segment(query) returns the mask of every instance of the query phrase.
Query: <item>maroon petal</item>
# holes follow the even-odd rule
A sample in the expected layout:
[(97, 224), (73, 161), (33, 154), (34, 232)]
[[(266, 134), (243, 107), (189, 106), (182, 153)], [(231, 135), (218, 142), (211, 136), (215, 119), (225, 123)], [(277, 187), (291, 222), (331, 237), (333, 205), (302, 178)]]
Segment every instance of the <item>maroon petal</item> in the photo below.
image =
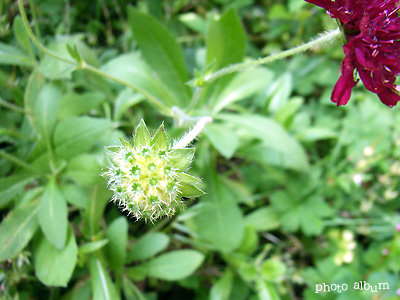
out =
[(380, 98), (381, 102), (390, 107), (392, 107), (396, 105), (399, 100), (400, 102), (400, 96), (396, 93), (387, 88), (384, 89), (384, 90), (378, 93), (378, 97)]

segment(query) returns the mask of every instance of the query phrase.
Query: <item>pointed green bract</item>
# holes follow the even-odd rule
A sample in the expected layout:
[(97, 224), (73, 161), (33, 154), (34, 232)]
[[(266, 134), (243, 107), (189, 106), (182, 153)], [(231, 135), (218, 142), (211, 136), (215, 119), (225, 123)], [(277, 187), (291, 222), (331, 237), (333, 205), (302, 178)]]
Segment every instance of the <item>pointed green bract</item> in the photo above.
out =
[(162, 123), (161, 125), (156, 133), (152, 139), (151, 144), (155, 149), (160, 150), (167, 150), (168, 146), (168, 138), (164, 129), (164, 125)]
[(175, 149), (171, 151), (170, 156), (171, 156), (170, 161), (171, 165), (175, 168), (181, 171), (183, 171), (187, 169), (192, 161), (194, 157), (195, 149), (193, 148), (186, 148), (184, 149)]
[(151, 136), (149, 131), (143, 119), (142, 119), (136, 129), (134, 142), (134, 146), (136, 150), (144, 147), (148, 147), (150, 146)]
[(186, 183), (182, 183), (180, 187), (179, 188), (180, 192), (183, 197), (197, 197), (201, 196), (205, 194), (206, 193), (195, 186)]
[(142, 120), (137, 128), (134, 138), (134, 147), (122, 140), (123, 146), (116, 147), (112, 146), (105, 148), (110, 164), (109, 169), (101, 175), (108, 179), (108, 187), (114, 194), (112, 200), (124, 211), (138, 219), (153, 220), (166, 216), (171, 217), (177, 212), (182, 210), (185, 206), (182, 197), (192, 198), (205, 194), (194, 185), (200, 183), (200, 179), (184, 173), (189, 167), (194, 156), (195, 148), (185, 149), (170, 149), (170, 142), (162, 124), (152, 138), (150, 134), (143, 120)]

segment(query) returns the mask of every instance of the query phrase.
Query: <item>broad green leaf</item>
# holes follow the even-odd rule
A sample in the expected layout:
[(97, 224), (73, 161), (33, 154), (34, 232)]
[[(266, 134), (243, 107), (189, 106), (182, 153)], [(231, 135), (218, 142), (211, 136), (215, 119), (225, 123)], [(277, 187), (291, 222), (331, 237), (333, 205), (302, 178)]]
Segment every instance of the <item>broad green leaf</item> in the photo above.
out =
[(143, 101), (144, 99), (143, 95), (139, 94), (131, 89), (127, 88), (120, 92), (115, 102), (114, 107), (113, 114), (114, 120), (120, 120), (124, 113), (131, 107)]
[(10, 45), (6, 44), (0, 42), (0, 65), (16, 65), (20, 66), (33, 68), (36, 64), (34, 59), (30, 58), (29, 56), (19, 49)]
[(222, 276), (216, 283), (214, 283), (210, 291), (210, 295), (209, 299), (212, 300), (229, 300), (229, 296), (231, 291), (234, 278), (234, 275), (232, 271), (233, 270), (227, 269)]
[(244, 225), (242, 213), (232, 196), (216, 175), (214, 175), (212, 179), (208, 181), (207, 188), (208, 194), (201, 198), (201, 203), (205, 204), (197, 215), (194, 216), (192, 225), (190, 224), (195, 232), (202, 238), (216, 247), (220, 251), (224, 253), (228, 253), (239, 247), (244, 231)]
[(79, 94), (70, 92), (61, 99), (60, 108), (58, 114), (58, 118), (61, 119), (67, 117), (88, 113), (91, 110), (98, 108), (99, 105), (107, 99), (100, 93), (89, 93)]
[(102, 179), (99, 174), (100, 174), (102, 167), (98, 160), (94, 155), (87, 154), (83, 154), (73, 158), (68, 165), (67, 169), (65, 174), (72, 179), (79, 185), (85, 187), (89, 187), (94, 185), (94, 184)]
[(13, 29), (14, 35), (19, 44), (33, 61), (35, 61), (35, 59), (30, 42), (30, 39), (28, 34), (23, 24), (21, 17), (18, 14), (14, 19), (13, 25)]
[(54, 247), (43, 235), (35, 251), (35, 273), (39, 280), (48, 286), (61, 286), (66, 287), (71, 277), (76, 265), (78, 253), (75, 237), (72, 229), (70, 229), (65, 247), (61, 250)]
[(306, 171), (308, 168), (308, 164), (307, 157), (304, 150), (300, 144), (282, 128), (282, 126), (271, 119), (260, 115), (244, 115), (220, 114), (219, 118), (237, 125), (241, 130), (245, 131), (247, 137), (253, 137), (261, 141), (261, 144), (251, 145), (243, 147), (241, 152), (247, 157), (263, 163), (270, 164), (302, 171)]
[(168, 246), (169, 242), (169, 238), (166, 234), (159, 232), (155, 232), (153, 233), (149, 233), (140, 238), (133, 246), (128, 255), (128, 262), (143, 260), (150, 258), (154, 256), (158, 253), (162, 251)]
[(200, 265), (204, 259), (204, 255), (198, 251), (192, 250), (175, 250), (161, 255), (149, 261), (142, 266), (146, 269), (147, 276), (151, 277), (170, 281), (183, 279), (191, 275)]
[(88, 198), (86, 202), (85, 217), (85, 223), (90, 235), (96, 234), (100, 224), (100, 219), (102, 218), (104, 210), (107, 204), (111, 198), (112, 194), (107, 188), (105, 182), (100, 182), (93, 187)]
[(255, 94), (265, 88), (273, 78), (273, 72), (272, 72), (265, 68), (254, 68), (256, 69), (251, 69), (238, 73), (222, 91), (220, 95), (218, 96), (214, 105), (213, 112), (217, 113), (226, 107), (233, 103), (251, 96)]
[(190, 88), (184, 84), (189, 80), (186, 70), (183, 53), (182, 49), (175, 39), (164, 26), (159, 23), (152, 17), (142, 13), (132, 7), (128, 7), (129, 23), (131, 25), (132, 31), (145, 60), (152, 68), (156, 78), (164, 82), (174, 95), (178, 106), (183, 105), (189, 101), (190, 93)]
[(28, 175), (11, 175), (9, 176), (0, 178), (0, 208), (1, 208), (8, 204), (16, 195), (22, 191), (25, 186), (35, 178), (34, 176)]
[(279, 107), (274, 116), (274, 119), (279, 123), (286, 129), (290, 128), (296, 115), (296, 114), (305, 101), (302, 97), (292, 97), (288, 102)]
[(126, 217), (122, 216), (114, 220), (110, 225), (107, 231), (106, 236), (109, 241), (106, 247), (106, 251), (111, 268), (117, 272), (121, 270), (125, 263), (127, 255), (128, 228), (128, 222)]
[(151, 136), (149, 131), (143, 119), (142, 119), (137, 127), (135, 131), (134, 141), (134, 145), (135, 149), (139, 151), (144, 147), (150, 147), (151, 140)]
[(219, 69), (231, 64), (240, 62), (243, 60), (245, 53), (245, 35), (244, 30), (236, 13), (233, 9), (230, 9), (219, 18), (215, 16), (211, 16), (209, 20), (206, 39), (207, 49), (207, 63), (210, 63), (215, 60), (215, 68)]
[(261, 207), (250, 213), (245, 216), (245, 221), (246, 225), (250, 225), (254, 227), (257, 231), (267, 231), (274, 230), (278, 228), (280, 224), (279, 218), (280, 216), (273, 208), (265, 206), (267, 207)]
[(120, 296), (108, 273), (102, 262), (96, 257), (90, 257), (90, 276), (92, 280), (93, 300), (116, 300), (120, 299)]
[(68, 159), (78, 154), (89, 151), (93, 146), (111, 127), (111, 123), (107, 120), (88, 117), (84, 116), (85, 117), (72, 117), (61, 120), (57, 125), (55, 130), (54, 137), (55, 153), (58, 158), (63, 158)]
[(239, 247), (236, 251), (240, 253), (243, 253), (249, 255), (253, 254), (257, 249), (259, 244), (259, 239), (258, 234), (256, 230), (253, 226), (250, 225), (245, 227), (243, 238)]
[(170, 114), (169, 109), (166, 109), (166, 106), (172, 106), (178, 104), (176, 97), (169, 91), (162, 81), (154, 80), (152, 73), (153, 72), (149, 67), (137, 53), (132, 53), (128, 54), (125, 54), (111, 60), (101, 67), (102, 71), (112, 76), (125, 81), (136, 87), (136, 90), (144, 96), (160, 110), (160, 112)]
[(42, 89), (39, 94), (35, 104), (34, 111), (35, 118), (34, 124), (36, 129), (38, 133), (44, 140), (50, 148), (50, 143), (56, 123), (60, 102), (62, 95), (61, 91), (56, 85), (52, 84), (46, 84)]
[(38, 208), (38, 203), (32, 203), (14, 210), (0, 223), (0, 262), (13, 258), (20, 253), (30, 240), (38, 228), (37, 218)]
[(221, 155), (228, 159), (231, 159), (239, 145), (239, 139), (236, 133), (230, 127), (225, 124), (218, 124), (212, 123), (214, 124), (208, 124), (204, 131), (205, 134), (211, 143), (218, 151)]
[(61, 192), (68, 203), (74, 205), (79, 208), (85, 208), (86, 204), (86, 201), (87, 197), (84, 189), (81, 187), (75, 184), (61, 184), (59, 187)]
[(68, 215), (67, 206), (66, 202), (63, 196), (59, 190), (56, 184), (55, 178), (51, 178), (44, 192), (40, 201), (39, 210), (39, 223), (44, 234), (50, 243), (54, 245), (57, 249), (63, 249), (65, 245), (67, 236)]

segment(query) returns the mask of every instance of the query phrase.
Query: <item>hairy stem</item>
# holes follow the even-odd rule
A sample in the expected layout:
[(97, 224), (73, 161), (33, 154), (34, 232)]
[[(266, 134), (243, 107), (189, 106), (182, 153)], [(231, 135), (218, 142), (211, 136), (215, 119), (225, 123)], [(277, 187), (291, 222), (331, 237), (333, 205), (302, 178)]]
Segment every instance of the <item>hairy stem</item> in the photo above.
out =
[(322, 45), (326, 43), (331, 42), (341, 36), (340, 28), (325, 34), (309, 42), (288, 50), (259, 59), (237, 64), (232, 65), (219, 70), (205, 77), (201, 84), (205, 85), (225, 75), (235, 72), (244, 70), (249, 68), (268, 63), (288, 57), (310, 49), (314, 47)]

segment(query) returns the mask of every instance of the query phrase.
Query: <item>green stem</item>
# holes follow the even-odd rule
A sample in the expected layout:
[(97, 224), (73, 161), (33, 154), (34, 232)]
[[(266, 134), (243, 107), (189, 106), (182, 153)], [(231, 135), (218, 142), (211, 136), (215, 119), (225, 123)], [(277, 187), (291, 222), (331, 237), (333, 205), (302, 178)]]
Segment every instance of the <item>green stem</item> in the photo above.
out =
[(36, 36), (40, 39), (40, 32), (38, 24), (36, 10), (34, 5), (33, 0), (28, 0), (29, 4), (31, 8), (31, 12), (33, 20), (33, 24)]
[(322, 45), (328, 42), (331, 42), (342, 35), (340, 29), (336, 29), (325, 34), (309, 42), (291, 49), (259, 59), (237, 64), (232, 65), (219, 70), (205, 77), (201, 85), (205, 85), (225, 75), (235, 72), (244, 70), (256, 66), (265, 64), (288, 57), (310, 49), (314, 47)]
[(171, 115), (170, 109), (150, 94), (140, 88), (129, 82), (124, 80), (105, 73), (94, 67), (89, 65), (85, 61), (78, 62), (74, 60), (60, 56), (43, 46), (33, 33), (29, 25), (29, 22), (26, 15), (22, 1), (24, 0), (18, 0), (18, 4), (23, 22), (28, 34), (36, 46), (45, 53), (50, 56), (61, 61), (74, 65), (75, 65), (77, 69), (84, 69), (96, 74), (100, 76), (129, 87), (145, 96), (146, 98), (161, 109), (166, 115)]
[(10, 103), (0, 98), (0, 106), (2, 106), (15, 111), (17, 112), (24, 113), (28, 113), (28, 114), (30, 113), (26, 111), (22, 108), (16, 105)]
[(32, 31), (29, 25), (29, 22), (26, 15), (22, 0), (18, 0), (18, 4), (21, 15), (25, 29), (26, 29), (28, 34), (36, 46), (45, 53), (61, 61), (75, 65), (77, 63), (73, 60), (71, 60), (67, 58), (65, 58), (49, 50), (41, 44)]
[(30, 165), (18, 158), (2, 150), (0, 150), (0, 156), (1, 156), (18, 165), (37, 174), (48, 177), (50, 175)]

